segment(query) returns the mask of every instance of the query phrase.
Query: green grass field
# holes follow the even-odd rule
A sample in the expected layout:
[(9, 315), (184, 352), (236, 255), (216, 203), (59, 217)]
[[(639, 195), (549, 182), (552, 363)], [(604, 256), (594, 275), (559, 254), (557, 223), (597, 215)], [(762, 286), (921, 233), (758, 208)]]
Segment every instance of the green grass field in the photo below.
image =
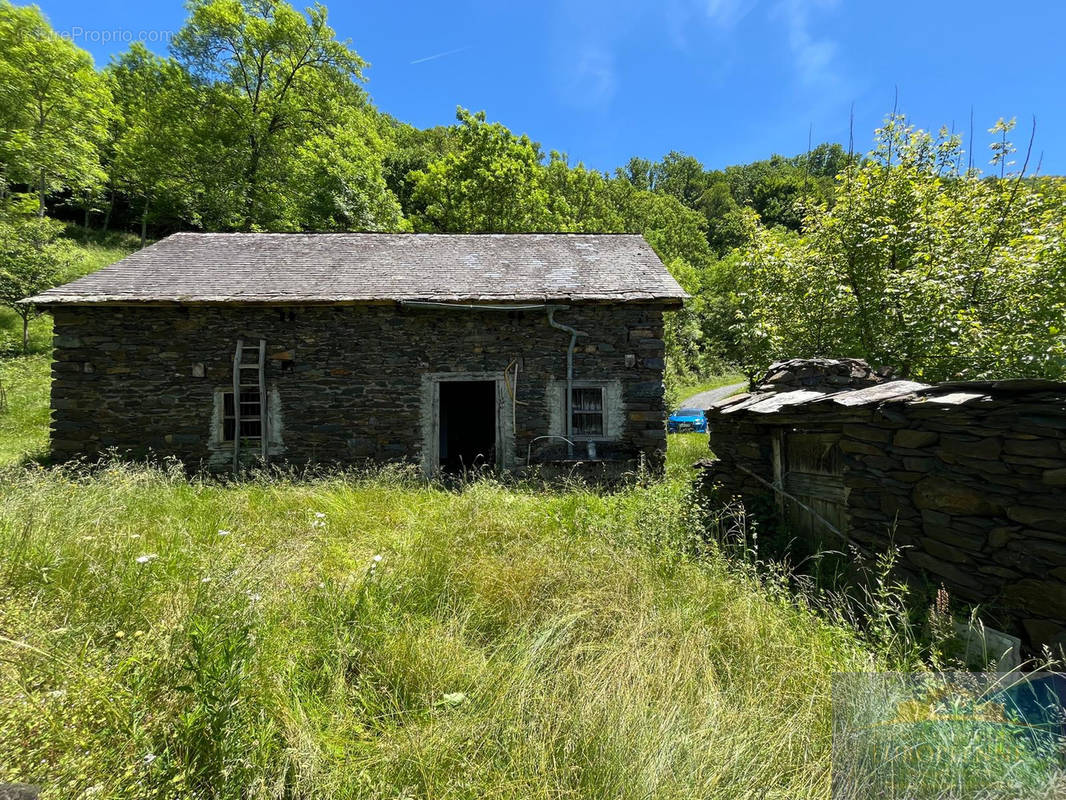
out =
[(0, 384), (4, 389), (6, 400), (6, 409), (0, 412), (0, 465), (12, 463), (26, 459), (43, 457), (47, 452), (48, 440), (50, 363), (47, 355), (32, 355), (23, 357), (0, 358)]
[(397, 472), (302, 481), (270, 479), (230, 486), (188, 479), (176, 473), (115, 465), (92, 474), (7, 466), (0, 480), (0, 780), (27, 780), (47, 787), (46, 797), (267, 797), (556, 798), (827, 797), (830, 752), (829, 679), (833, 671), (873, 668), (879, 661), (845, 628), (827, 623), (696, 544), (704, 535), (681, 467), (672, 478), (609, 495), (578, 487), (546, 492), (486, 480), (453, 492)]

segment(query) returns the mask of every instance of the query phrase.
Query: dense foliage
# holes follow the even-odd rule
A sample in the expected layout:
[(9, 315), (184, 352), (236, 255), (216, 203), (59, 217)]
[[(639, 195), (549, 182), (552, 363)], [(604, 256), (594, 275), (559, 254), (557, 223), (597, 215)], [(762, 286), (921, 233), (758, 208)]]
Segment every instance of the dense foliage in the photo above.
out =
[(1043, 376), (1066, 377), (1066, 343), (1063, 320), (1066, 309), (1066, 187), (1060, 182), (1036, 183), (1017, 177), (985, 179), (958, 171), (961, 153), (959, 137), (916, 130), (899, 116), (889, 118), (877, 134), (877, 147), (867, 160), (847, 166), (839, 179), (837, 203), (806, 205), (801, 236), (769, 229), (750, 218), (751, 244), (728, 264), (735, 293), (733, 326), (737, 356), (755, 370), (777, 355), (856, 355), (896, 367), (902, 375), (925, 379)]
[(87, 54), (53, 33), (38, 9), (0, 2), (0, 214), (48, 214), (106, 228), (139, 229), (141, 240), (179, 230), (514, 232), (544, 231), (641, 233), (694, 299), (668, 325), (671, 373), (702, 373), (731, 361), (754, 374), (775, 357), (841, 355), (864, 357), (922, 378), (1065, 374), (1064, 186), (1057, 179), (1031, 180), (1012, 170), (1009, 122), (996, 124), (992, 178), (963, 169), (960, 138), (915, 131), (900, 115), (888, 118), (869, 156), (857, 157), (836, 144), (820, 144), (800, 156), (710, 170), (692, 156), (672, 151), (656, 163), (636, 157), (612, 174), (591, 170), (480, 114), (459, 109), (455, 126), (418, 130), (375, 110), (364, 88), (364, 62), (348, 42), (337, 39), (320, 4), (300, 12), (281, 0), (195, 0), (167, 58), (136, 44), (98, 71)]

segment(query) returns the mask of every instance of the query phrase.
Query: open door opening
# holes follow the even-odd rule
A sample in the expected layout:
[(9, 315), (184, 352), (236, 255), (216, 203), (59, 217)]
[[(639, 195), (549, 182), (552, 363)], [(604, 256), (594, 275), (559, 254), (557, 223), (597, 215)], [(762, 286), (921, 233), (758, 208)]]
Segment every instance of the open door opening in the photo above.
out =
[(439, 382), (439, 466), (449, 472), (496, 465), (497, 410), (495, 381), (475, 381), (452, 380)]

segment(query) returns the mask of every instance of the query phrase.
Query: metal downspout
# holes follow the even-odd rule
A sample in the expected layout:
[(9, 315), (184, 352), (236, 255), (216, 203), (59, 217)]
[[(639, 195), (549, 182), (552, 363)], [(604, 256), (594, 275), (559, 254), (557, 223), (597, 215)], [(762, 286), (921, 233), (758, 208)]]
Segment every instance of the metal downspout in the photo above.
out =
[(556, 310), (568, 310), (569, 306), (547, 306), (548, 321), (551, 327), (558, 329), (570, 334), (570, 339), (567, 351), (567, 363), (565, 413), (565, 423), (566, 439), (568, 443), (568, 458), (574, 459), (574, 449), (572, 429), (572, 399), (573, 377), (573, 356), (578, 336), (588, 335), (569, 326), (557, 322), (553, 317)]

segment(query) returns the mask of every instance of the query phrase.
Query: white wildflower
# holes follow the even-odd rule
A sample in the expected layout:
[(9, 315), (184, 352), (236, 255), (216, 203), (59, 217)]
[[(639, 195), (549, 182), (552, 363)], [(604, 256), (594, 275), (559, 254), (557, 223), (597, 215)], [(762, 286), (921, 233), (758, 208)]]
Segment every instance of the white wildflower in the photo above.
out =
[(158, 558), (158, 556), (155, 552), (141, 555), (136, 558), (136, 562), (139, 564), (143, 564), (148, 563)]
[(324, 519), (327, 515), (323, 512), (314, 512), (314, 516), (318, 519)]
[(373, 560), (376, 564), (377, 563), (381, 562), (382, 558), (382, 554), (377, 554), (373, 556)]
[(147, 753), (143, 759), (143, 764), (146, 766), (151, 764), (157, 757), (154, 753)]
[(232, 532), (228, 530), (219, 530), (218, 533), (219, 536), (229, 536)]

